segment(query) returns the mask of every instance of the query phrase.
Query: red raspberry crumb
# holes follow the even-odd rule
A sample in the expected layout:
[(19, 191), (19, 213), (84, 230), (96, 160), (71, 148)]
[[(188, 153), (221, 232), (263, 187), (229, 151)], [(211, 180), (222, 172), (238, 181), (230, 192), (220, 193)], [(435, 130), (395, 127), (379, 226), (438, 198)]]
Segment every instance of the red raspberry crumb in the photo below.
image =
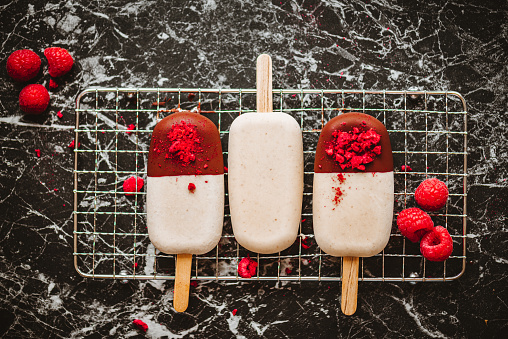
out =
[(301, 221), (302, 223), (306, 221), (306, 219), (302, 219)]
[(198, 282), (196, 280), (192, 280), (190, 283), (190, 286), (195, 287), (199, 286), (198, 285)]
[(449, 192), (447, 187), (445, 183), (441, 181), (436, 178), (430, 178), (422, 182), (418, 187), (415, 192), (415, 200), (423, 209), (431, 211), (436, 211), (440, 209), (445, 206), (447, 201)]
[(130, 196), (134, 195), (135, 192), (140, 192), (144, 184), (144, 180), (142, 178), (134, 176), (130, 177), (124, 181), (123, 185), (123, 189), (126, 196)]
[(46, 88), (39, 84), (31, 84), (23, 88), (19, 95), (19, 103), (20, 109), (24, 112), (28, 114), (40, 114), (46, 110), (49, 104), (50, 98), (49, 94)]
[(291, 274), (292, 272), (293, 271), (289, 268), (286, 268), (285, 271), (287, 275)]
[(63, 113), (62, 115), (61, 111), (58, 111), (57, 113), (57, 117), (61, 119), (62, 117), (63, 119)]
[(306, 249), (310, 248), (310, 244), (307, 243), (308, 239), (308, 237), (304, 237), (303, 239), (302, 237), (301, 244), (302, 248)]
[(426, 232), (431, 231), (434, 226), (433, 222), (430, 217), (427, 213), (418, 208), (409, 208), (400, 212), (397, 218), (397, 224), (400, 231), (402, 235), (406, 236), (410, 241), (415, 243), (419, 241)]
[(237, 309), (235, 309), (232, 311), (232, 315), (235, 316), (237, 313)]
[(8, 57), (6, 65), (8, 75), (17, 81), (21, 82), (28, 81), (35, 77), (39, 72), (41, 64), (41, 60), (39, 56), (34, 52), (30, 50), (26, 49), (22, 49), (14, 52)]
[(188, 124), (183, 120), (179, 123), (173, 124), (170, 130), (167, 134), (167, 140), (160, 139), (158, 144), (155, 145), (153, 151), (157, 153), (164, 152), (166, 159), (172, 158), (173, 159), (180, 162), (181, 166), (186, 166), (192, 162), (195, 161), (197, 153), (203, 152), (201, 145), (202, 138), (199, 134), (196, 125)]
[(228, 167), (224, 166), (224, 172), (227, 173), (228, 171)]
[[(75, 140), (72, 140), (70, 144), (68, 146), (69, 148), (74, 149), (76, 147), (75, 142)], [(81, 143), (78, 143), (78, 147), (82, 146), (81, 145)]]
[(196, 94), (194, 93), (189, 93), (188, 95), (188, 99), (189, 101), (193, 101), (194, 97), (195, 99)]
[(256, 274), (258, 263), (250, 258), (250, 256), (249, 256), (245, 258), (244, 258), (239, 262), (238, 267), (238, 272), (241, 277), (246, 278), (250, 278)]
[(334, 130), (332, 134), (332, 139), (328, 143), (325, 150), (326, 154), (338, 162), (340, 166), (343, 170), (347, 168), (357, 169), (361, 171), (365, 170), (365, 165), (373, 161), (377, 156), (381, 154), (381, 146), (379, 144), (381, 136), (372, 128), (366, 131), (354, 126), (351, 131)]
[(188, 188), (188, 189), (191, 193), (195, 193), (194, 192), (196, 188), (195, 184), (193, 183), (189, 183)]
[(408, 165), (402, 165), (401, 168), (402, 171), (412, 171), (412, 168)]
[(58, 47), (45, 48), (44, 54), (48, 61), (48, 71), (51, 77), (59, 77), (64, 75), (70, 71), (73, 65), (73, 58), (66, 49)]
[(50, 79), (49, 83), (49, 87), (50, 89), (54, 89), (58, 87), (59, 85), (52, 79)]
[(136, 319), (132, 321), (134, 322), (133, 323), (138, 329), (144, 331), (142, 332), (147, 332), (148, 328), (148, 325), (144, 322), (142, 320)]
[(41, 152), (40, 149), (35, 149), (35, 152), (38, 158), (42, 157), (41, 156)]
[(133, 124), (129, 124), (127, 127), (127, 134), (130, 135), (135, 128), (136, 126)]
[(453, 241), (447, 229), (441, 226), (436, 226), (429, 232), (424, 235), (421, 241), (420, 246), (420, 250), (422, 254), (427, 260), (440, 262), (446, 260), (451, 254), (453, 250)]

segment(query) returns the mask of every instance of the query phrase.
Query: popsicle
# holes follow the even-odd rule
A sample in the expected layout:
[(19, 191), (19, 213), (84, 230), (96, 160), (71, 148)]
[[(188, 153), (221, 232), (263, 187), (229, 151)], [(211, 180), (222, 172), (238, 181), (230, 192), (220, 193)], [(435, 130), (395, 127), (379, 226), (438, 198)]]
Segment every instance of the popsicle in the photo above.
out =
[(313, 225), (316, 242), (323, 251), (331, 255), (343, 257), (342, 310), (345, 314), (353, 314), (356, 309), (356, 301), (359, 257), (369, 257), (381, 252), (389, 240), (393, 217), (394, 191), (393, 158), (389, 136), (385, 127), (380, 121), (369, 115), (360, 113), (344, 113), (330, 120), (322, 129), (316, 150), (314, 169), (313, 196)]
[(284, 250), (293, 244), (297, 236), (301, 214), (303, 191), (303, 146), (301, 129), (294, 118), (284, 112), (273, 112), (271, 69), (271, 58), (265, 54), (257, 58), (257, 113), (243, 113), (234, 120), (230, 128), (228, 154), (228, 178), (229, 202), (233, 232), (238, 243), (250, 251), (265, 254), (274, 253)]
[(186, 111), (172, 114), (161, 120), (154, 128), (149, 151), (147, 171), (147, 224), (149, 237), (154, 246), (163, 253), (177, 254), (175, 282), (174, 308), (181, 313), (187, 308), (192, 258), (192, 254), (204, 254), (213, 249), (221, 238), (224, 208), (224, 169), (220, 135), (214, 123), (204, 116), (196, 113)]

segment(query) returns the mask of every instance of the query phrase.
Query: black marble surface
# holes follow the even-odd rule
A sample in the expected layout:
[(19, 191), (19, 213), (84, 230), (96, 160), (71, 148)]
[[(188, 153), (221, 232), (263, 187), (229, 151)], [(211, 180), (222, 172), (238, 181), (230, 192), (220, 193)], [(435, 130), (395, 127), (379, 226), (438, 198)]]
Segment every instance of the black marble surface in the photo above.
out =
[[(504, 338), (508, 329), (507, 166), (508, 5), (505, 1), (238, 1), (88, 1), (78, 0), (43, 2), (8, 0), (0, 5), (1, 38), (0, 133), (0, 301), (0, 336), (7, 338), (197, 337), (282, 338), (286, 337), (389, 338)], [(74, 99), (80, 91), (91, 86), (253, 88), (255, 83), (255, 57), (268, 52), (274, 61), (274, 88), (324, 88), (453, 90), (461, 93), (468, 103), (467, 265), (465, 274), (455, 281), (436, 283), (360, 283), (358, 312), (349, 318), (340, 313), (340, 283), (202, 282), (191, 288), (191, 300), (187, 313), (175, 313), (171, 301), (172, 281), (137, 281), (124, 284), (114, 280), (86, 279), (77, 274), (73, 265), (73, 155), (67, 146), (74, 136)], [(17, 97), (23, 86), (10, 80), (4, 67), (7, 57), (16, 49), (29, 48), (42, 55), (44, 48), (58, 45), (69, 50), (77, 63), (52, 94), (49, 110), (39, 117), (24, 116), (19, 110)], [(132, 319), (142, 319), (150, 326), (146, 335), (132, 326)], [(47, 68), (43, 57), (43, 69), (34, 81), (48, 86)], [(41, 158), (36, 156), (35, 149), (41, 149)], [(55, 116), (61, 110), (64, 118)]]

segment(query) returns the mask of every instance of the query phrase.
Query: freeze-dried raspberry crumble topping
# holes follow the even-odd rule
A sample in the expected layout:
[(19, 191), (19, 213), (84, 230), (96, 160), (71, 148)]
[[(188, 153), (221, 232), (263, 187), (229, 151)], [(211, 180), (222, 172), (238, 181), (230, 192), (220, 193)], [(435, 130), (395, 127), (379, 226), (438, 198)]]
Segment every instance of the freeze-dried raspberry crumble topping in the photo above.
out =
[(377, 156), (381, 154), (381, 146), (379, 145), (381, 137), (374, 129), (362, 130), (356, 126), (350, 131), (335, 130), (332, 134), (332, 140), (327, 145), (325, 150), (326, 154), (338, 162), (342, 169), (350, 168), (357, 169), (362, 171), (365, 170), (365, 165), (373, 161)]
[(159, 140), (159, 144), (154, 146), (154, 151), (160, 153), (166, 153), (166, 157), (167, 159), (171, 158), (180, 162), (182, 166), (186, 166), (196, 160), (197, 153), (203, 152), (201, 145), (202, 138), (199, 135), (196, 125), (189, 124), (182, 120), (180, 123), (173, 124), (167, 136), (167, 140)]

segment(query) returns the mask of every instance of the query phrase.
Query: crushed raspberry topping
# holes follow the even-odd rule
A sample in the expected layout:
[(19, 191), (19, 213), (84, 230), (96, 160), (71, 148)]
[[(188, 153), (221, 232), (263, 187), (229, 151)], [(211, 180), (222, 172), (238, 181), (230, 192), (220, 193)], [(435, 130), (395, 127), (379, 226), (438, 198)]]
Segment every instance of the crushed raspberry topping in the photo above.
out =
[(246, 278), (250, 278), (256, 274), (258, 263), (249, 257), (244, 258), (239, 262), (238, 267), (238, 273), (241, 277)]
[(170, 158), (179, 161), (183, 167), (196, 160), (196, 154), (203, 151), (200, 144), (202, 140), (198, 133), (196, 125), (188, 124), (182, 120), (181, 122), (173, 125), (167, 135), (167, 140), (160, 140), (158, 145), (155, 145), (154, 152), (162, 152), (166, 153), (166, 159)]
[(142, 320), (136, 319), (132, 321), (134, 322), (133, 323), (136, 327), (144, 332), (146, 332), (148, 329), (148, 325), (144, 322)]
[(189, 183), (188, 188), (188, 189), (191, 193), (195, 193), (194, 192), (196, 188), (195, 184), (193, 183)]
[(63, 119), (63, 115), (61, 111), (58, 111), (57, 113), (57, 117), (61, 119), (62, 117)]
[(372, 129), (366, 130), (362, 130), (356, 126), (350, 131), (335, 130), (332, 134), (332, 139), (327, 145), (325, 150), (326, 154), (338, 162), (340, 166), (343, 170), (347, 168), (357, 169), (362, 171), (365, 170), (365, 165), (373, 161), (377, 156), (381, 154), (381, 146), (379, 145), (381, 135)]
[(344, 192), (340, 185), (345, 182), (346, 178), (345, 177), (342, 173), (338, 173), (337, 176), (336, 180), (334, 178), (334, 182), (335, 181), (337, 180), (339, 182), (339, 186), (335, 187), (331, 187), (334, 189), (335, 193), (335, 195), (333, 201), (335, 205), (339, 205), (337, 204), (341, 201), (344, 194)]
[(35, 152), (38, 158), (39, 157), (40, 158), (41, 157), (41, 153), (40, 149), (35, 149)]
[(233, 309), (232, 312), (232, 314), (234, 317), (237, 313), (237, 309)]

